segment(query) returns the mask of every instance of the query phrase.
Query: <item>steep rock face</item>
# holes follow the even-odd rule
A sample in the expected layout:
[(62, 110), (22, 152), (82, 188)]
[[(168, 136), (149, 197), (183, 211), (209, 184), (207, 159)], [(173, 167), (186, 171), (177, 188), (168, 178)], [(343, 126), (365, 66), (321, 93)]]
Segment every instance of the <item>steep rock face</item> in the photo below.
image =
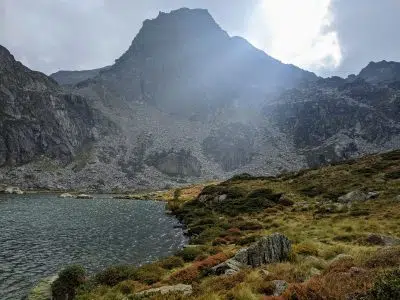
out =
[(291, 137), (297, 149), (306, 153), (308, 163), (313, 166), (336, 161), (369, 152), (374, 152), (397, 147), (399, 146), (400, 122), (398, 113), (400, 108), (400, 89), (395, 85), (380, 84), (376, 83), (372, 84), (359, 77), (346, 80), (337, 77), (319, 80), (282, 93), (275, 101), (264, 108), (265, 115), (269, 118), (284, 132)]
[(27, 163), (43, 155), (65, 163), (70, 161), (78, 149), (86, 142), (93, 140), (96, 134), (96, 117), (82, 96), (62, 93), (56, 82), (41, 73), (32, 71), (15, 60), (8, 50), (0, 45), (0, 167), (5, 165), (12, 166)]
[(247, 248), (243, 248), (238, 251), (234, 257), (212, 268), (212, 271), (216, 274), (230, 274), (238, 272), (241, 268), (248, 267), (254, 268), (273, 263), (280, 262), (288, 259), (291, 249), (291, 241), (284, 235), (279, 233), (275, 233), (271, 235), (262, 237), (261, 239), (251, 245)]
[[(167, 14), (161, 12), (156, 19), (146, 21), (130, 47), (112, 66), (95, 77), (76, 84), (76, 91), (90, 98), (93, 105), (121, 126), (122, 133), (117, 142), (113, 140), (108, 143), (107, 150), (112, 156), (104, 154), (105, 147), (99, 147), (97, 151), (106, 163), (115, 166), (113, 177), (128, 177), (131, 185), (152, 185), (163, 182), (170, 183), (180, 179), (195, 180), (225, 177), (237, 172), (251, 171), (260, 173), (265, 171), (274, 172), (289, 165), (300, 167), (304, 163), (300, 155), (287, 163), (286, 157), (294, 157), (292, 147), (278, 131), (265, 129), (260, 112), (261, 105), (271, 94), (305, 81), (318, 79), (314, 74), (290, 65), (286, 65), (270, 57), (241, 38), (233, 38), (220, 28), (206, 10), (180, 9)], [(139, 147), (137, 143), (140, 136), (146, 136), (146, 143)], [(271, 152), (280, 153), (281, 157), (271, 158)]]

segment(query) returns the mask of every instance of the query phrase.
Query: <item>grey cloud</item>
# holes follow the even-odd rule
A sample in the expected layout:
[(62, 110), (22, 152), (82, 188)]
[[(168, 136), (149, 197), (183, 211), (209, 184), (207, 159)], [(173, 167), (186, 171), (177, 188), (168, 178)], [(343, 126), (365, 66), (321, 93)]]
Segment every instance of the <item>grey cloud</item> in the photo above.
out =
[(400, 61), (400, 36), (398, 32), (400, 27), (400, 1), (396, 0), (334, 0), (331, 9), (334, 20), (332, 27), (337, 31), (343, 54), (343, 60), (339, 68), (333, 72), (342, 76), (346, 76), (353, 73), (357, 73), (371, 61), (389, 60)]

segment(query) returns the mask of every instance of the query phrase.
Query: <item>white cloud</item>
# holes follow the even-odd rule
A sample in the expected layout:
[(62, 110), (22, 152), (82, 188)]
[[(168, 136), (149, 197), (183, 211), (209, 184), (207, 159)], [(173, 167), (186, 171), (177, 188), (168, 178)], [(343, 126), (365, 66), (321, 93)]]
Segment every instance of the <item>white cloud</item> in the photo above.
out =
[(342, 54), (337, 32), (328, 29), (332, 22), (329, 8), (332, 0), (260, 0), (249, 20), (247, 35), (252, 43), (257, 47), (264, 50), (270, 55), (286, 63), (291, 63), (304, 68), (310, 69), (317, 72), (322, 70), (333, 69), (340, 65), (342, 58)]

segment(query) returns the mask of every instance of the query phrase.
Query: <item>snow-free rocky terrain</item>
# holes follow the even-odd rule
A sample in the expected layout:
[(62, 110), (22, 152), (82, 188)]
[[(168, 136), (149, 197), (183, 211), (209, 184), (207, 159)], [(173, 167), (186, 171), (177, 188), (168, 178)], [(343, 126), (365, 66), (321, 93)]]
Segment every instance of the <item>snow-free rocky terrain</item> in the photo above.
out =
[(400, 144), (400, 63), (384, 61), (370, 64), (357, 75), (352, 75), (345, 79), (337, 77), (323, 79), (312, 73), (291, 65), (284, 64), (257, 49), (240, 37), (231, 37), (221, 29), (206, 10), (182, 8), (167, 14), (162, 12), (154, 20), (146, 20), (129, 48), (113, 65), (91, 71), (63, 71), (49, 76), (29, 70), (20, 63), (4, 48), (0, 49), (0, 182), (26, 188), (75, 189), (103, 191), (115, 191), (151, 187), (162, 187), (179, 184), (228, 177), (238, 173), (275, 174), (279, 172), (330, 163), (368, 153), (398, 148)]

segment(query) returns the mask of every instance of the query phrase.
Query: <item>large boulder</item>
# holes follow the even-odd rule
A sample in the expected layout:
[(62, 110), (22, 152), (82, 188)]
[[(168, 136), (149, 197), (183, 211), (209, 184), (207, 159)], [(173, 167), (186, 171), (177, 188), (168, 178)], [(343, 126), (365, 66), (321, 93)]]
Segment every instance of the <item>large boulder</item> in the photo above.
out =
[(400, 239), (390, 236), (378, 234), (376, 233), (370, 233), (364, 240), (364, 242), (367, 244), (372, 245), (391, 246), (400, 245)]
[(154, 288), (146, 290), (136, 294), (136, 296), (140, 296), (144, 297), (149, 296), (155, 294), (159, 294), (164, 295), (172, 293), (181, 293), (185, 296), (190, 296), (192, 293), (192, 285), (178, 284), (177, 285), (169, 286), (165, 286), (158, 288)]
[(244, 248), (238, 251), (234, 257), (212, 268), (212, 272), (216, 274), (231, 274), (236, 272), (245, 267), (250, 267), (254, 268), (263, 265), (283, 261), (287, 259), (291, 250), (291, 243), (287, 237), (279, 233), (277, 233), (264, 237), (247, 248)]
[(364, 201), (368, 199), (368, 195), (363, 192), (359, 190), (354, 190), (356, 191), (352, 191), (338, 198), (338, 202), (342, 203), (346, 203), (359, 202)]

